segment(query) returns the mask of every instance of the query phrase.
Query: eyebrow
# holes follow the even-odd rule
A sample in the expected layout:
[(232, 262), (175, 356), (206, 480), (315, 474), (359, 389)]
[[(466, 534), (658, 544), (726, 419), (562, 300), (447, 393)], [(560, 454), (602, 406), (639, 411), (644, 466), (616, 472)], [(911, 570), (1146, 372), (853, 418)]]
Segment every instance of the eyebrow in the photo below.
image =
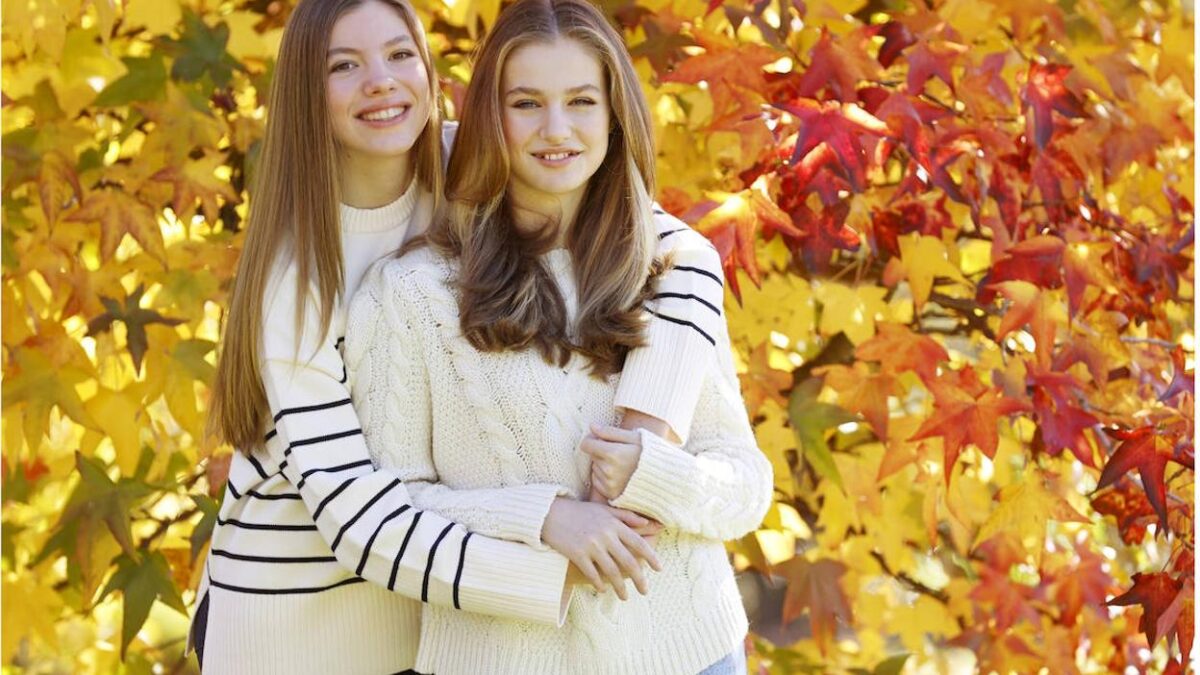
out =
[[(382, 45), (383, 48), (388, 48), (406, 42), (412, 42), (411, 37), (406, 35), (400, 35), (389, 40)], [(327, 57), (342, 53), (358, 54), (360, 50), (349, 47), (335, 47), (327, 50)]]
[[(505, 95), (521, 94), (535, 96), (539, 96), (543, 94), (542, 90), (530, 87), (521, 86), (512, 88), (507, 91)], [(565, 93), (572, 94), (579, 93), (584, 91), (591, 90), (598, 93), (602, 93), (599, 87), (591, 84), (584, 84), (567, 89)]]

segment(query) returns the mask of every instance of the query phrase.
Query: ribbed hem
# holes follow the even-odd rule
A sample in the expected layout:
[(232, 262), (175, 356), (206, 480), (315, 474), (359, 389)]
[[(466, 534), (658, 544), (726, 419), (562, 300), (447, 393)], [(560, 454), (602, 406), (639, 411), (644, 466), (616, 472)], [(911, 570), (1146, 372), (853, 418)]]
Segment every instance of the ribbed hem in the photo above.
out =
[(673, 510), (670, 506), (690, 502), (685, 493), (694, 487), (687, 478), (694, 472), (696, 458), (677, 446), (644, 429), (638, 429), (642, 450), (637, 466), (630, 478), (623, 493), (610, 503), (614, 506), (641, 513), (666, 523), (672, 522), (669, 515)]
[[(748, 623), (734, 582), (730, 576), (702, 614), (683, 617), (674, 625), (664, 626), (640, 643), (609, 645), (603, 663), (581, 662), (583, 654), (571, 653), (569, 649), (546, 652), (543, 640), (526, 645), (521, 643), (520, 631), (512, 630), (513, 640), (494, 638), (492, 642), (473, 640), (468, 623), (455, 627), (455, 616), (447, 616), (443, 610), (432, 608), (439, 616), (426, 615), (426, 624), (423, 628), (417, 670), (445, 675), (560, 675), (564, 673), (586, 673), (593, 675), (694, 675), (740, 646), (748, 629)], [(582, 644), (587, 641), (564, 633), (553, 644)], [(563, 630), (577, 632), (580, 628), (568, 627)]]
[(205, 673), (236, 674), (240, 673), (293, 675), (297, 673), (339, 673), (371, 675), (396, 672), (411, 668), (415, 664), (421, 612), (419, 603), (369, 583), (362, 583), (316, 594), (292, 595), (252, 595), (212, 588), (205, 646)]
[(381, 232), (400, 227), (407, 227), (415, 205), (418, 189), (418, 180), (414, 177), (403, 194), (394, 201), (382, 207), (370, 209), (362, 209), (343, 204), (339, 205), (340, 222), (342, 231), (348, 233), (364, 233)]
[(562, 486), (547, 484), (530, 484), (505, 488), (505, 498), (502, 503), (495, 500), (489, 503), (489, 508), (496, 519), (500, 538), (523, 543), (544, 550), (546, 547), (541, 538), (542, 529), (549, 510), (555, 498), (567, 495), (567, 490)]
[(568, 559), (551, 550), (539, 551), (516, 543), (483, 537), (473, 537), (468, 544), (466, 555), (471, 564), (465, 565), (459, 588), (460, 606), (462, 610), (559, 626), (564, 622), (571, 595), (571, 588), (565, 586)]
[(668, 423), (682, 441), (686, 442), (703, 383), (713, 362), (711, 345), (692, 329), (652, 318), (646, 330), (647, 346), (632, 351), (628, 355), (613, 403), (619, 408), (632, 409), (658, 418)]

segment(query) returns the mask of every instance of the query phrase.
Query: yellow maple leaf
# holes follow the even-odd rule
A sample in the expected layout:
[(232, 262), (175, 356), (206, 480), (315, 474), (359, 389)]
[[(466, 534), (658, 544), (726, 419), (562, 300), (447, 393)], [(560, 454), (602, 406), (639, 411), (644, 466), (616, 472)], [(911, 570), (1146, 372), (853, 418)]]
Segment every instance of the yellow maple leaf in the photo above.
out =
[(913, 233), (899, 238), (901, 266), (907, 277), (918, 312), (928, 299), (934, 285), (935, 277), (947, 277), (954, 280), (965, 282), (958, 267), (950, 262), (945, 244), (938, 238)]
[(822, 309), (819, 330), (823, 336), (833, 336), (842, 331), (854, 345), (861, 344), (875, 335), (875, 325), (877, 320), (889, 320), (891, 311), (884, 299), (888, 290), (880, 286), (868, 285), (852, 287), (836, 282), (827, 282), (815, 287), (814, 296), (822, 305)]
[(972, 548), (999, 534), (1014, 535), (1028, 553), (1040, 555), (1046, 534), (1046, 525), (1049, 520), (1088, 523), (1088, 519), (1070, 506), (1064, 498), (1047, 490), (1041, 477), (1033, 475), (1002, 489), (997, 495), (998, 504), (976, 535)]

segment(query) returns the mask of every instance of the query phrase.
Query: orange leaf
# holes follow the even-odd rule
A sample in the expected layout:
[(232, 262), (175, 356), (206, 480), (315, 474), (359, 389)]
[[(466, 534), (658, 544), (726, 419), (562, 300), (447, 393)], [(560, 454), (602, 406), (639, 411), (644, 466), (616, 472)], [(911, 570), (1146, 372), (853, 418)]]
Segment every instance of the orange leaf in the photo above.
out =
[(100, 252), (102, 261), (110, 260), (126, 233), (133, 237), (146, 253), (166, 267), (165, 247), (161, 231), (154, 212), (147, 204), (119, 189), (113, 188), (103, 188), (88, 195), (81, 206), (67, 220), (79, 222), (98, 222), (101, 228)]

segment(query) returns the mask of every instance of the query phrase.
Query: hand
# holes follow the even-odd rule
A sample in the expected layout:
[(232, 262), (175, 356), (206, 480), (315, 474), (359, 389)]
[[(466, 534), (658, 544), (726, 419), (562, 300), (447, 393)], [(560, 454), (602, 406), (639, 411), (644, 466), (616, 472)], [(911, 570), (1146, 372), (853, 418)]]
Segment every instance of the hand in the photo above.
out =
[(644, 595), (649, 590), (640, 561), (645, 561), (655, 570), (661, 570), (661, 564), (652, 547), (633, 528), (647, 527), (650, 521), (632, 512), (604, 505), (577, 501), (561, 497), (554, 500), (543, 525), (542, 534), (543, 541), (568, 559), (597, 590), (603, 591), (607, 582), (622, 600), (627, 600), (624, 578), (632, 579), (637, 590)]
[(623, 493), (639, 462), (642, 449), (639, 432), (609, 426), (591, 425), (591, 433), (581, 441), (580, 449), (592, 458), (591, 482), (594, 490), (607, 499), (614, 499)]
[[(645, 525), (632, 527), (633, 531), (642, 536), (644, 540), (652, 546), (656, 544), (658, 536), (664, 527), (660, 522), (638, 513), (647, 521)], [(608, 499), (593, 485), (590, 489), (587, 501), (600, 504), (608, 505)]]

